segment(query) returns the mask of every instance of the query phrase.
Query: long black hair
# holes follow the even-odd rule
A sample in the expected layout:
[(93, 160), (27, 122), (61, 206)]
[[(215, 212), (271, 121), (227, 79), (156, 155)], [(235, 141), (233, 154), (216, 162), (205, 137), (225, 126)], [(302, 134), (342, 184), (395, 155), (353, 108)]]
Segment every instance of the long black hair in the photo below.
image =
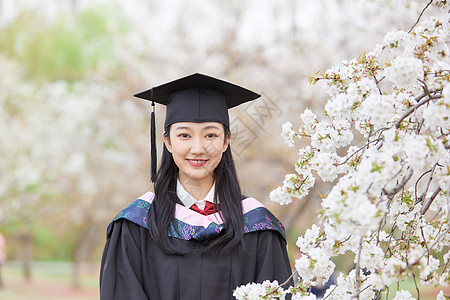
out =
[[(244, 219), (243, 215), (241, 202), (242, 196), (230, 147), (229, 144), (220, 161), (214, 172), (215, 186), (214, 204), (217, 204), (217, 199), (220, 199), (220, 208), (219, 212), (224, 222), (224, 230), (218, 237), (210, 241), (206, 250), (207, 253), (217, 254), (229, 252), (237, 247), (240, 249), (243, 232)], [(164, 144), (161, 164), (157, 173), (154, 186), (155, 196), (151, 209), (149, 211), (148, 220), (150, 221), (149, 232), (152, 237), (167, 254), (181, 255), (189, 252), (184, 249), (180, 249), (168, 235), (169, 228), (174, 218), (175, 210), (175, 205), (179, 201), (176, 192), (178, 169), (171, 154)], [(230, 132), (228, 127), (224, 126), (225, 139), (230, 137)], [(170, 130), (170, 126), (165, 129), (164, 135), (168, 139)]]

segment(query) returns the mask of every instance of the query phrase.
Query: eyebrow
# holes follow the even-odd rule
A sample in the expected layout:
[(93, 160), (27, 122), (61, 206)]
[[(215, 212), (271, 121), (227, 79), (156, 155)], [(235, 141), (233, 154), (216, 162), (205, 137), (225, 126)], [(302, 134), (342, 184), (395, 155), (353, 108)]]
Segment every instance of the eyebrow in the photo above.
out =
[(212, 125), (205, 127), (204, 130), (207, 129), (216, 129), (220, 130), (220, 128), (214, 125)]
[[(179, 126), (174, 129), (176, 130), (192, 130), (192, 128), (188, 126)], [(203, 128), (202, 129), (202, 130), (215, 129), (220, 130), (220, 128), (214, 125), (210, 125)]]
[(191, 128), (186, 126), (179, 126), (174, 129), (176, 130), (187, 130), (185, 129), (191, 130)]

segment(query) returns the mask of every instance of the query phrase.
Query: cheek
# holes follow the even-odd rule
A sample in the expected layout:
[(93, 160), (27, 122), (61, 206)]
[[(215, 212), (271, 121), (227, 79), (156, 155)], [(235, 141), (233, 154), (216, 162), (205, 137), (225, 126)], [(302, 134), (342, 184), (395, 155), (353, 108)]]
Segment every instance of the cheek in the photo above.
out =
[(188, 150), (186, 143), (180, 142), (180, 141), (176, 139), (172, 139), (171, 148), (172, 153), (176, 155), (184, 155)]
[(223, 141), (215, 141), (207, 146), (206, 149), (209, 156), (220, 161), (221, 158), (224, 150), (223, 143)]

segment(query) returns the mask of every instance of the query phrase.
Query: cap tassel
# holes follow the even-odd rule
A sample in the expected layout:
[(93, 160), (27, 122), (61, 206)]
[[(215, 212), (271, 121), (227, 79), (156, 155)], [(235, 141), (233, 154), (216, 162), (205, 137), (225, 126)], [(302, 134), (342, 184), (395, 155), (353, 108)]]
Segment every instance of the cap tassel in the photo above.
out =
[(151, 141), (151, 181), (154, 182), (156, 181), (157, 158), (156, 143), (156, 135), (155, 114), (155, 104), (152, 100), (151, 123), (150, 135)]

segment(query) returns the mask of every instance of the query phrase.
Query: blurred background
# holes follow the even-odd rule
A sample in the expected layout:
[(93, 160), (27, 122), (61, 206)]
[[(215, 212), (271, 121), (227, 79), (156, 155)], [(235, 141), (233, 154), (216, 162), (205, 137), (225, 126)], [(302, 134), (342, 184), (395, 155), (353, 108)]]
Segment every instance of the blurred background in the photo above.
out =
[[(387, 32), (398, 29), (409, 30), (428, 1), (386, 0), (251, 0), (245, 1), (157, 0), (0, 0), (0, 233), (0, 261), (5, 248), (7, 261), (0, 262), (0, 299), (98, 299), (98, 274), (106, 227), (119, 211), (152, 187), (149, 178), (149, 121), (150, 103), (131, 97), (135, 93), (194, 72), (209, 74), (244, 86), (262, 94), (261, 100), (232, 109), (230, 116), (233, 135), (232, 147), (244, 193), (253, 196), (268, 206), (287, 228), (291, 260), (299, 256), (294, 242), (314, 221), (321, 197), (331, 186), (319, 182), (307, 198), (287, 206), (279, 206), (268, 201), (270, 190), (281, 184), (285, 174), (294, 172), (297, 150), (284, 144), (280, 136), (282, 124), (288, 120), (299, 126), (299, 115), (307, 106), (320, 115), (327, 97), (319, 85), (310, 87), (308, 77), (373, 49)], [(162, 149), (161, 138), (164, 109), (157, 106), (158, 149)], [(352, 258), (337, 262), (339, 269), (344, 270), (354, 262)]]

